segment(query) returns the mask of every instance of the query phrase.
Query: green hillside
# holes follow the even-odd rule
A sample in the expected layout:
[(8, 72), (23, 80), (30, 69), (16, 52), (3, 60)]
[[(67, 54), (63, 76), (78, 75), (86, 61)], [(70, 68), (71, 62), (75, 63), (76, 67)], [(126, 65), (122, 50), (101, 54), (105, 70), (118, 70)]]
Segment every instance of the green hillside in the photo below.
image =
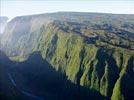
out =
[(56, 71), (60, 71), (62, 74), (66, 75), (68, 80), (77, 85), (83, 86), (88, 89), (93, 89), (97, 91), (102, 95), (106, 97), (111, 98), (111, 100), (129, 100), (133, 97), (134, 89), (134, 44), (134, 15), (120, 15), (89, 13), (79, 13), (71, 12), (69, 13), (62, 12), (58, 13), (46, 14), (38, 15), (17, 17), (8, 23), (6, 30), (1, 39), (1, 49), (9, 56), (11, 60), (21, 62), (27, 60), (30, 55), (35, 52), (39, 52), (43, 59), (48, 61), (52, 65)]

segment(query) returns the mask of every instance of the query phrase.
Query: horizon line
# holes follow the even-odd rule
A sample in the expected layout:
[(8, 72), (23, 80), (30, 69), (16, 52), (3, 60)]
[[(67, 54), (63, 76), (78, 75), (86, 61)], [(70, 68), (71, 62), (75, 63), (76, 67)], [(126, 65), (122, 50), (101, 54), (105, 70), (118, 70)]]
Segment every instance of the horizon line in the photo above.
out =
[(37, 13), (30, 14), (18, 15), (16, 16), (11, 18), (7, 16), (3, 15), (5, 16), (0, 16), (1, 17), (7, 17), (8, 19), (8, 21), (18, 17), (22, 17), (31, 16), (41, 15), (48, 14), (61, 13), (85, 13), (98, 14), (106, 14), (119, 15), (134, 15), (133, 13), (118, 13), (104, 12), (95, 12), (81, 11), (54, 11), (56, 12), (51, 12)]

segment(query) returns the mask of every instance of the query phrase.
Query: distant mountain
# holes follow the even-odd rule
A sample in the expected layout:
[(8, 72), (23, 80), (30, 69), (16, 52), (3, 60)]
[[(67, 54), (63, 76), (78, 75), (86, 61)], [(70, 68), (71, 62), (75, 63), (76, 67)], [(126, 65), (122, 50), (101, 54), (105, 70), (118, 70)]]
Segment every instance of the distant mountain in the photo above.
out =
[(0, 16), (0, 34), (2, 34), (3, 33), (7, 23), (8, 17), (2, 16)]
[[(112, 14), (91, 13), (69, 12), (61, 12), (57, 13), (43, 14), (37, 15), (23, 16), (17, 17), (10, 21), (7, 26), (4, 33), (1, 38), (0, 44), (0, 48), (10, 59), (15, 61), (19, 63), (20, 62), (28, 61), (29, 57), (37, 51), (42, 58), (50, 64), (52, 68), (66, 76), (67, 80), (71, 81), (71, 83), (76, 84), (76, 86), (84, 87), (86, 88), (83, 92), (87, 89), (96, 91), (100, 93), (100, 94), (108, 99), (117, 100), (129, 100), (133, 98), (134, 88), (133, 84), (134, 84), (134, 38), (134, 15)], [(37, 60), (37, 67), (40, 66), (38, 59)], [(28, 62), (25, 66), (29, 67)], [(30, 67), (29, 71), (33, 67)], [(39, 71), (37, 74), (41, 73)], [(79, 100), (83, 100), (82, 98)]]

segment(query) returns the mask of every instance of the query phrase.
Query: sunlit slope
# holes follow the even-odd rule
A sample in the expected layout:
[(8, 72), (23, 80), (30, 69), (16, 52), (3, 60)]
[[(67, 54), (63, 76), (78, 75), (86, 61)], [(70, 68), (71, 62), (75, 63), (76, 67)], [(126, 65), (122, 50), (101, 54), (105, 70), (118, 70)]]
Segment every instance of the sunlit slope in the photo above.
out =
[(27, 16), (17, 17), (10, 22), (9, 22), (5, 32), (2, 37), (1, 42), (1, 48), (12, 60), (21, 61), (25, 60), (34, 52), (39, 51), (43, 58), (47, 60), (55, 69), (60, 71), (68, 77), (68, 80), (71, 80), (73, 83), (78, 84), (87, 88), (94, 89), (98, 91), (103, 95), (112, 99), (113, 100), (119, 100), (128, 99), (132, 98), (134, 90), (134, 56), (134, 15), (114, 15), (110, 14), (80, 13), (76, 13), (70, 12), (72, 13), (58, 13), (46, 14), (31, 16)]

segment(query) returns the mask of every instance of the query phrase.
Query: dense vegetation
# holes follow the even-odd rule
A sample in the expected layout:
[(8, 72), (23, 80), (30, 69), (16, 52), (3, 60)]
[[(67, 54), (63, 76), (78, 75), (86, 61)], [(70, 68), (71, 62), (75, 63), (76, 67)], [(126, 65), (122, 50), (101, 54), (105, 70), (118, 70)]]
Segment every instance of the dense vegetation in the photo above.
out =
[(101, 100), (108, 99), (104, 96), (103, 96), (97, 91), (93, 89), (88, 89), (79, 85), (74, 84), (68, 80), (67, 81), (67, 77), (60, 72), (54, 70), (53, 68), (46, 60), (42, 59), (41, 55), (37, 52), (30, 55), (30, 56), (26, 61), (22, 62), (14, 62), (9, 60), (5, 55), (1, 55), (0, 57), (1, 65), (3, 66), (0, 66), (1, 71), (0, 76), (0, 96), (2, 100), (47, 100), (75, 100), (83, 100), (81, 99), (88, 100), (89, 98), (92, 99), (99, 99)]
[(72, 83), (86, 88), (87, 89), (96, 91), (100, 93), (101, 95), (113, 100), (129, 100), (133, 97), (134, 89), (134, 55), (134, 15), (117, 15), (107, 14), (85, 13), (75, 13), (73, 12), (67, 13), (61, 12), (63, 13), (41, 14), (43, 15), (26, 16), (18, 17), (14, 18), (11, 22), (9, 22), (3, 35), (1, 39), (0, 49), (6, 53), (6, 55), (10, 57), (10, 59), (17, 61), (25, 61), (29, 56), (35, 52), (39, 52), (43, 59), (50, 63), (53, 68), (57, 71), (60, 72), (68, 78), (66, 79), (72, 82)]

